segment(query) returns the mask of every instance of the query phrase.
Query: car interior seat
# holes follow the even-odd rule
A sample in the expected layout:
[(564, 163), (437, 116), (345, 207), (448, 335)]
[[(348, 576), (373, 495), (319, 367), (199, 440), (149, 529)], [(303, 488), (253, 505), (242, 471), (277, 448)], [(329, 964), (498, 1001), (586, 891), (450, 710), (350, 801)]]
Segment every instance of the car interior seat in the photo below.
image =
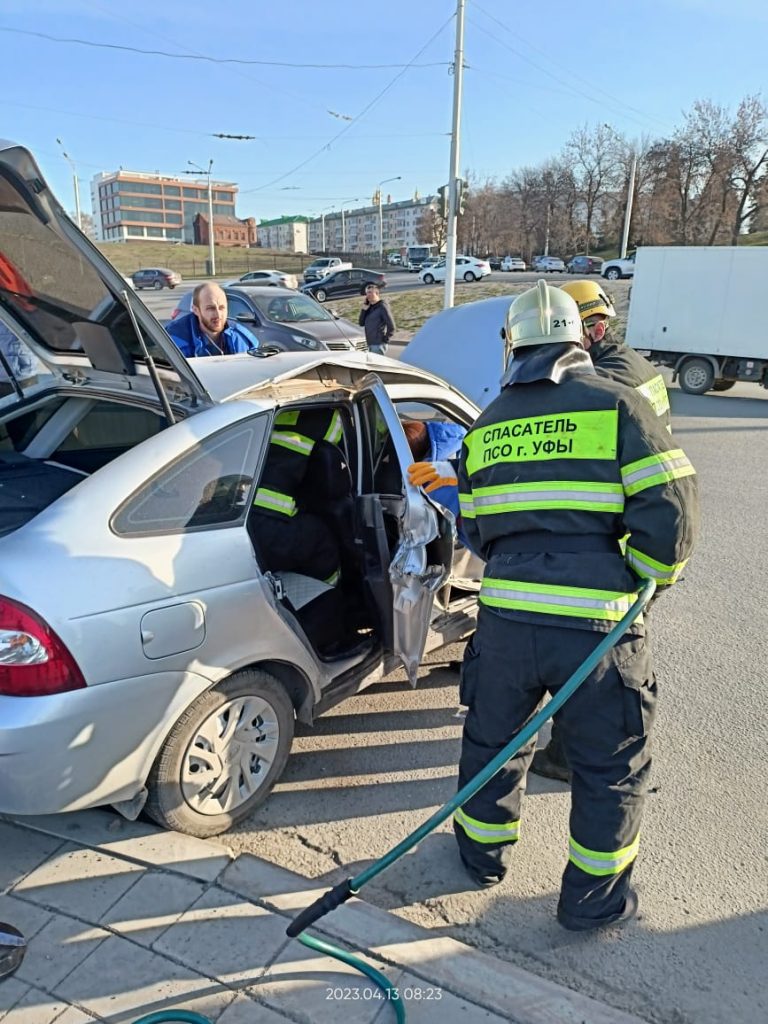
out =
[(322, 517), (329, 525), (340, 546), (342, 562), (342, 579), (346, 571), (353, 570), (357, 563), (355, 532), (354, 500), (352, 475), (346, 455), (340, 447), (327, 441), (319, 441), (314, 445), (298, 500), (301, 507)]

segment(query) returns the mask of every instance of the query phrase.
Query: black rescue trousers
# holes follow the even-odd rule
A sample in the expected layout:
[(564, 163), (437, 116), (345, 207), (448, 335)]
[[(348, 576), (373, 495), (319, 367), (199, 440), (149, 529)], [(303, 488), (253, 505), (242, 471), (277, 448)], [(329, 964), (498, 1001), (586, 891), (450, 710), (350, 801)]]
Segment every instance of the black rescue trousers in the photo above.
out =
[[(622, 914), (638, 844), (641, 819), (651, 762), (649, 741), (657, 699), (647, 637), (625, 634), (557, 714), (556, 721), (572, 773), (569, 858), (563, 875), (558, 913), (562, 922), (608, 924)], [(461, 680), (461, 702), (468, 707), (463, 734), (458, 786), (463, 786), (494, 757), (533, 714), (547, 692), (555, 693), (604, 637), (591, 631), (519, 622), (481, 606), (477, 630), (466, 651)], [(526, 775), (536, 742), (530, 740), (484, 788), (455, 813), (454, 826), (462, 860), (476, 879), (495, 879), (505, 874), (519, 831)]]

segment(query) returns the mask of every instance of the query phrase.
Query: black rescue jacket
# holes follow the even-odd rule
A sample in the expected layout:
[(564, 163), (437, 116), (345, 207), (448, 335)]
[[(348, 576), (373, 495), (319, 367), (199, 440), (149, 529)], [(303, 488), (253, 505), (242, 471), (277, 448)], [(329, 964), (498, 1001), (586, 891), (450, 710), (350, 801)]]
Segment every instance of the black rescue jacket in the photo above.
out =
[(619, 342), (609, 329), (601, 342), (592, 345), (589, 350), (589, 355), (599, 375), (606, 376), (636, 390), (648, 401), (656, 414), (667, 428), (671, 431), (671, 419), (669, 398), (663, 378), (656, 367), (635, 350), (623, 343)]
[[(644, 398), (634, 390), (596, 372), (588, 355), (578, 345), (560, 344), (520, 349), (510, 364), (501, 394), (486, 408), (465, 439), (459, 471), (459, 490), (464, 529), (471, 549), (488, 562), (479, 599), (487, 609), (519, 620), (607, 632), (627, 612), (638, 589), (638, 579), (653, 577), (661, 588), (675, 583), (693, 549), (699, 518), (695, 470)], [(640, 633), (644, 628), (639, 620), (632, 629)], [(619, 542), (630, 535), (624, 551)]]

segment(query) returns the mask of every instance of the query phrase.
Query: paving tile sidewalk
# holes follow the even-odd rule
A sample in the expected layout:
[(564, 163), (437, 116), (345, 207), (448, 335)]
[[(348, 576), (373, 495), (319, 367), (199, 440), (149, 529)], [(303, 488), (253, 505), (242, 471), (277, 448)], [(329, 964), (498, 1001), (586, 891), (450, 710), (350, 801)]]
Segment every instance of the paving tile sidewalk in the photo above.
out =
[[(306, 879), (247, 854), (232, 861), (225, 846), (159, 831), (146, 824), (124, 822), (104, 811), (0, 823), (0, 919), (21, 929), (30, 944), (26, 958), (15, 976), (0, 982), (0, 1024), (129, 1024), (154, 1010), (180, 1008), (197, 1011), (216, 1024), (330, 1024), (342, 1018), (346, 1024), (389, 1024), (396, 1015), (371, 982), (346, 966), (288, 939), (284, 932), (291, 917), (322, 893)], [(364, 956), (388, 977), (403, 1001), (409, 1024), (502, 1024), (644, 1024), (640, 1020), (366, 904), (355, 899), (324, 919), (314, 933)]]

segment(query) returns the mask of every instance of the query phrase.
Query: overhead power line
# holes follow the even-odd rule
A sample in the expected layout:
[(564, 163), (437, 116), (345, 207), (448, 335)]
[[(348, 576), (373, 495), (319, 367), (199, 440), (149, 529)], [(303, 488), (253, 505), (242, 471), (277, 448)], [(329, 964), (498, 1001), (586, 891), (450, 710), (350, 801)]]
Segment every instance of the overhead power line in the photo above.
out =
[(449, 62), (435, 62), (419, 64), (410, 63), (366, 64), (326, 64), (306, 62), (291, 62), (259, 59), (220, 57), (193, 53), (178, 53), (154, 49), (148, 49), (73, 37), (62, 37), (36, 31), (19, 29), (0, 25), (0, 31), (39, 38), (52, 42), (68, 45), (78, 45), (87, 47), (120, 51), (179, 60), (201, 61), (216, 64), (230, 64), (248, 66), (269, 66), (296, 69), (331, 70), (369, 70), (422, 68), (442, 66), (448, 66)]

